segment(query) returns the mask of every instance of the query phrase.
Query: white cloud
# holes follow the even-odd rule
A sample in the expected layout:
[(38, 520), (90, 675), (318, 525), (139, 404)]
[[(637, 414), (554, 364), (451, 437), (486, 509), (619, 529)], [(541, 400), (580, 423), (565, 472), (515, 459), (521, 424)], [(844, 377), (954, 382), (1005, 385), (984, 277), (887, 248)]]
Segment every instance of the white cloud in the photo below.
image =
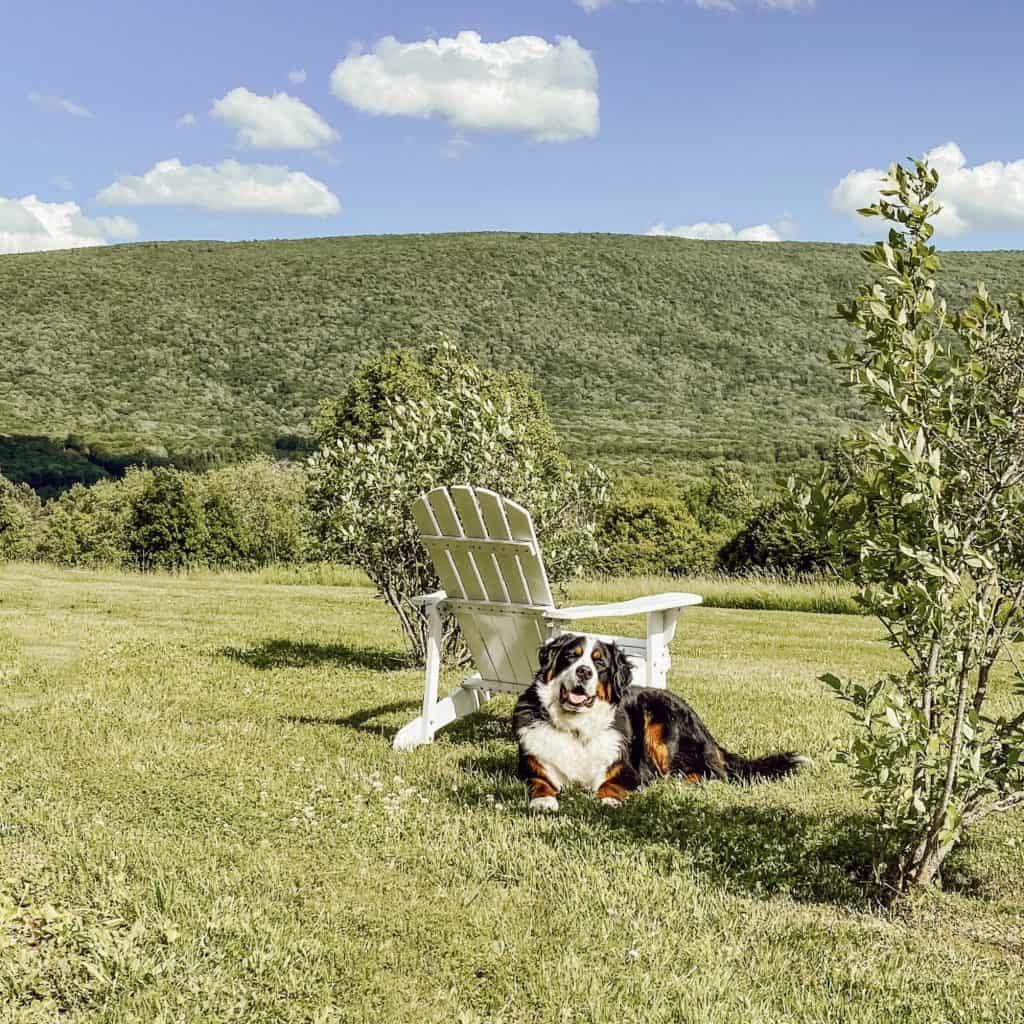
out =
[(65, 98), (56, 96), (41, 94), (32, 90), (28, 95), (28, 100), (41, 110), (53, 113), (64, 113), (83, 118), (90, 118), (94, 115), (88, 109)]
[(300, 100), (282, 92), (269, 96), (260, 96), (243, 87), (234, 89), (213, 104), (209, 115), (237, 127), (239, 144), (263, 149), (313, 149), (337, 140), (337, 134), (315, 111)]
[(440, 116), (458, 130), (522, 133), (540, 142), (559, 142), (597, 135), (599, 126), (598, 73), (592, 55), (572, 37), (560, 37), (554, 45), (537, 36), (521, 36), (494, 43), (483, 43), (478, 33), (465, 31), (455, 37), (402, 44), (392, 36), (379, 40), (370, 54), (352, 54), (338, 63), (330, 78), (334, 95), (369, 114), (420, 117)]
[[(611, 6), (617, 0), (574, 0), (577, 6), (589, 13)], [(629, 4), (636, 4), (650, 2), (648, 0), (624, 0)], [(656, 3), (657, 0), (649, 0)], [(664, 3), (664, 0), (659, 1)]]
[(734, 13), (737, 9), (736, 5), (730, 0), (696, 0), (696, 7), (707, 10), (725, 10)]
[(136, 237), (139, 227), (127, 218), (122, 217), (90, 219), (82, 214), (78, 205), (74, 202), (48, 203), (39, 199), (33, 194), (16, 200), (0, 198), (0, 254), (5, 254), (98, 246), (107, 244), (109, 238)]
[(777, 233), (785, 240), (795, 239), (799, 234), (799, 225), (788, 210), (775, 223), (773, 226)]
[(168, 159), (157, 163), (142, 176), (123, 176), (99, 193), (96, 200), (108, 205), (193, 207), (217, 211), (282, 213), (322, 216), (340, 213), (340, 202), (324, 184), (301, 172), (290, 171), (287, 167), (256, 164), (244, 164), (228, 159), (213, 167), (199, 164), (185, 166), (179, 159)]
[(179, 127), (190, 127), (197, 124), (197, 120), (196, 115), (190, 112), (184, 114), (176, 120), (176, 125)]
[(119, 215), (114, 216), (100, 216), (95, 218), (95, 222), (104, 233), (113, 239), (130, 240), (139, 236), (139, 225), (129, 218)]
[[(967, 165), (967, 158), (955, 142), (949, 142), (926, 152), (925, 159), (939, 172), (939, 184), (935, 197), (944, 208), (934, 221), (937, 232), (954, 237), (969, 232), (999, 231), (1024, 229), (1024, 159), (1011, 162), (992, 161), (972, 167)], [(879, 199), (879, 190), (886, 171), (871, 168), (850, 171), (832, 191), (832, 206), (837, 212), (854, 214), (857, 209), (871, 205)]]
[(728, 222), (700, 222), (689, 225), (679, 225), (671, 228), (661, 223), (655, 225), (645, 233), (650, 236), (666, 236), (702, 240), (777, 242), (784, 240), (777, 227), (795, 228), (793, 222), (788, 219), (776, 227), (768, 224), (755, 225), (737, 230)]
[(301, 85), (307, 80), (307, 72), (303, 69), (296, 69), (288, 71), (288, 80), (294, 84)]

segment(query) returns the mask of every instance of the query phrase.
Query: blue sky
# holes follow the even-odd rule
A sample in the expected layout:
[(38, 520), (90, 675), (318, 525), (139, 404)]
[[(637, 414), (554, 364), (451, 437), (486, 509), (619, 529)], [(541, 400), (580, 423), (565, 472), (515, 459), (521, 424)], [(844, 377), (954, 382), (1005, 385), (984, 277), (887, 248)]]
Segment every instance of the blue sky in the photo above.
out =
[(867, 236), (846, 211), (871, 197), (878, 170), (894, 159), (932, 152), (943, 176), (947, 212), (939, 242), (947, 248), (1024, 248), (1024, 164), (1019, 46), (1024, 34), (1024, 5), (1015, 1), (910, 0), (518, 0), (514, 2), (195, 2), (47, 1), (10, 6), (0, 71), (0, 252), (128, 239), (249, 238), (479, 230), (669, 232), (700, 237), (858, 241)]

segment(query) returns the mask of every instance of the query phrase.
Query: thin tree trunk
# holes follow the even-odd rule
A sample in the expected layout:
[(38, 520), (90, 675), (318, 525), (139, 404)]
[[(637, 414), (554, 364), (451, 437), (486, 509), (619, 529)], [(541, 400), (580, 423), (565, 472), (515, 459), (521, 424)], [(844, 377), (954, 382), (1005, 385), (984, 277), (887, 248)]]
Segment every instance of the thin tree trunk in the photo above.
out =
[(940, 842), (939, 837), (946, 827), (951, 796), (959, 773), (963, 734), (963, 723), (966, 715), (968, 680), (967, 662), (965, 658), (961, 667), (958, 683), (957, 703), (942, 794), (937, 805), (909, 855), (899, 857), (893, 882), (898, 891), (905, 891), (910, 886), (925, 887), (934, 880), (945, 858), (958, 841), (962, 828), (958, 828), (944, 844)]

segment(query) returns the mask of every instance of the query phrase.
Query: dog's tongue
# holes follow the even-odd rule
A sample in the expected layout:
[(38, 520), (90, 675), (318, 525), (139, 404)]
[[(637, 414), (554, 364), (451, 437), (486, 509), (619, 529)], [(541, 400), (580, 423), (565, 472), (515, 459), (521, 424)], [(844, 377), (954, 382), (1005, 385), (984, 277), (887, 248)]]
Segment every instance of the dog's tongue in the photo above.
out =
[(570, 703), (574, 705), (578, 705), (586, 703), (589, 698), (585, 693), (569, 692), (568, 697)]

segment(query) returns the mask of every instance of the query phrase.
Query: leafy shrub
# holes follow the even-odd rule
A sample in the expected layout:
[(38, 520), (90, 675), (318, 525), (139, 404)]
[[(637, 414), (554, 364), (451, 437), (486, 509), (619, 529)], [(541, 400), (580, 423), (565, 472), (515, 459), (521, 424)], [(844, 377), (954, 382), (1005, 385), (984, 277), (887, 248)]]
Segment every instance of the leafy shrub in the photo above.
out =
[[(327, 557), (361, 566), (396, 612), (414, 655), (424, 657), (428, 620), (410, 601), (411, 597), (438, 589), (438, 579), (419, 541), (411, 510), (417, 496), (438, 485), (470, 484), (491, 488), (525, 505), (533, 514), (550, 576), (556, 582), (576, 573), (594, 548), (593, 535), (604, 492), (604, 476), (591, 467), (581, 473), (574, 473), (562, 451), (542, 399), (522, 375), (485, 370), (451, 345), (444, 342), (421, 353), (393, 352), (370, 361), (356, 376), (341, 402), (325, 404), (318, 428), (321, 447), (312, 461), (311, 505)], [(450, 658), (461, 650), (453, 620), (446, 621), (444, 650)]]
[[(77, 485), (43, 507), (38, 548), (39, 556), (59, 564), (132, 568), (174, 568), (189, 564), (217, 567), (248, 568), (304, 561), (310, 552), (309, 512), (305, 500), (308, 473), (304, 465), (257, 458), (249, 462), (221, 467), (201, 475), (169, 469), (129, 469), (122, 481), (104, 481), (89, 487)], [(183, 512), (179, 494), (183, 490), (189, 495)], [(173, 525), (183, 514), (191, 526)], [(163, 510), (159, 506), (166, 496), (169, 503)]]
[(194, 484), (186, 475), (171, 469), (160, 468), (153, 470), (143, 489), (132, 502), (128, 530), (128, 547), (133, 563), (141, 569), (181, 569), (199, 561), (206, 537), (203, 509)]
[(78, 484), (45, 505), (39, 553), (44, 559), (64, 565), (129, 567), (131, 563), (129, 536), (133, 504), (150, 480), (152, 470), (131, 469), (121, 481), (104, 480), (90, 486)]
[(602, 570), (612, 575), (678, 575), (698, 573), (709, 570), (714, 564), (715, 544), (693, 516), (682, 503), (666, 498), (627, 493), (611, 502), (601, 518), (598, 533), (598, 538)]
[(202, 516), (204, 531), (200, 561), (208, 567), (237, 567), (244, 562), (241, 524), (234, 504), (223, 494), (215, 492), (206, 495), (202, 504)]
[(687, 508), (702, 530), (711, 536), (724, 538), (732, 535), (756, 510), (758, 503), (749, 479), (734, 468), (721, 466), (715, 466), (709, 478), (692, 483), (683, 491), (683, 499)]
[(761, 571), (789, 576), (822, 573), (828, 566), (827, 552), (806, 527), (795, 521), (790, 512), (787, 497), (779, 491), (767, 497), (734, 536), (723, 545), (718, 554), (720, 567), (728, 572), (736, 573)]
[(210, 565), (222, 564), (240, 567), (257, 567), (275, 564), (305, 562), (312, 552), (309, 511), (307, 500), (308, 471), (305, 465), (293, 462), (283, 463), (260, 457), (244, 463), (214, 469), (194, 479), (206, 502), (209, 549), (202, 559)]
[(22, 484), (14, 484), (0, 474), (0, 561), (5, 560), (30, 557), (36, 552), (42, 508), (39, 498), (29, 486)]

